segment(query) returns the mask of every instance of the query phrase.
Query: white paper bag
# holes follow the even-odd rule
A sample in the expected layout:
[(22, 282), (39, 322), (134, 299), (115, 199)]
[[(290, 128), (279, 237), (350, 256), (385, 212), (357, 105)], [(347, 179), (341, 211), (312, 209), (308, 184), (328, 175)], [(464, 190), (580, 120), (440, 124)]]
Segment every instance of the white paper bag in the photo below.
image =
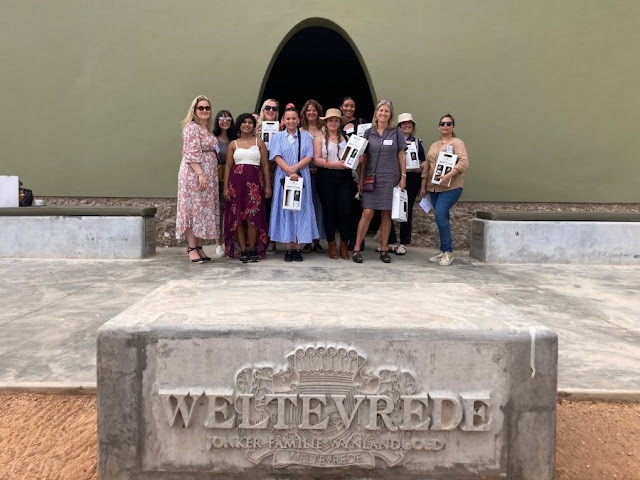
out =
[(401, 222), (406, 222), (408, 217), (408, 195), (406, 191), (401, 190), (401, 188), (396, 186), (393, 190), (392, 215), (392, 219)]
[(349, 139), (346, 145), (343, 153), (341, 157), (340, 157), (343, 162), (344, 160), (345, 165), (353, 170), (357, 168), (359, 161), (359, 156), (364, 153), (368, 144), (368, 140), (358, 136), (352, 135)]
[(19, 207), (19, 176), (0, 176), (0, 208)]
[(284, 210), (289, 210), (300, 211), (301, 209), (303, 190), (303, 178), (299, 175), (298, 180), (293, 181), (289, 177), (285, 177), (283, 197), (283, 203), (282, 205)]

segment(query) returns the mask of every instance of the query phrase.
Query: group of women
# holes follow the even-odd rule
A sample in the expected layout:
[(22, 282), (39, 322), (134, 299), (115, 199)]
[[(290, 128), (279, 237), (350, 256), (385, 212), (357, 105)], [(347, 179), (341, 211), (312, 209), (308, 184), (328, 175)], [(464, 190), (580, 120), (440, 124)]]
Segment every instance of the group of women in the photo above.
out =
[[(329, 258), (351, 259), (357, 263), (363, 263), (364, 238), (373, 221), (380, 221), (380, 260), (385, 263), (392, 261), (389, 253), (407, 254), (405, 246), (411, 243), (413, 208), (417, 195), (429, 195), (440, 237), (440, 252), (429, 259), (442, 265), (451, 265), (453, 248), (449, 219), (450, 210), (462, 194), (464, 174), (469, 165), (465, 144), (454, 133), (455, 121), (449, 113), (441, 117), (438, 126), (440, 139), (432, 143), (425, 155), (421, 140), (415, 137), (415, 121), (410, 113), (400, 114), (396, 125), (392, 101), (382, 99), (377, 103), (371, 125), (363, 134), (368, 140), (366, 152), (360, 156), (357, 170), (351, 170), (341, 159), (349, 138), (365, 120), (355, 117), (355, 101), (347, 96), (339, 108), (329, 108), (325, 115), (322, 106), (315, 100), (306, 101), (299, 113), (293, 104), (287, 104), (281, 116), (279, 103), (273, 99), (265, 100), (258, 114), (242, 113), (234, 122), (230, 111), (222, 110), (212, 117), (211, 102), (205, 96), (198, 96), (193, 101), (183, 122), (183, 151), (178, 180), (176, 236), (187, 240), (189, 260), (193, 263), (211, 261), (202, 248), (205, 239), (218, 239), (217, 256), (227, 255), (243, 262), (257, 262), (275, 249), (275, 241), (286, 245), (284, 261), (303, 261), (303, 254), (312, 250), (323, 253), (320, 238), (327, 238)], [(409, 203), (408, 221), (401, 223), (399, 245), (391, 217), (394, 186), (407, 191)], [(295, 182), (301, 177), (303, 186), (299, 211), (283, 208), (284, 185), (286, 176)], [(457, 155), (457, 163), (435, 185), (432, 181), (436, 160), (441, 151)], [(269, 137), (267, 146), (261, 138), (262, 121), (280, 121), (280, 130)], [(408, 170), (405, 153), (409, 142), (415, 142), (420, 166)], [(336, 230), (340, 235), (340, 243), (336, 242)]]

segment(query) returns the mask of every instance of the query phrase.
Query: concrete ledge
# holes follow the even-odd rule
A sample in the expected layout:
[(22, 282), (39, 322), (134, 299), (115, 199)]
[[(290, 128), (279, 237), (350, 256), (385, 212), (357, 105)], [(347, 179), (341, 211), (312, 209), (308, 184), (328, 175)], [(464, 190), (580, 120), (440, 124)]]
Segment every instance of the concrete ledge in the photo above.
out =
[(96, 395), (97, 391), (96, 384), (88, 385), (68, 383), (54, 383), (39, 382), (35, 383), (4, 384), (0, 383), (0, 394), (34, 394), (57, 395)]
[(475, 216), (481, 219), (503, 221), (561, 221), (576, 222), (640, 222), (640, 214), (632, 213), (602, 212), (560, 212), (538, 211), (478, 211)]
[(0, 217), (5, 216), (113, 216), (122, 217), (126, 216), (149, 217), (153, 217), (157, 212), (157, 208), (153, 207), (119, 207), (97, 206), (45, 206), (37, 207), (33, 206), (31, 207), (5, 208), (0, 208)]
[(155, 226), (155, 218), (156, 208), (86, 207), (29, 207), (0, 209), (0, 257), (39, 258), (104, 258), (108, 259), (125, 258), (143, 258), (154, 254), (156, 245)]
[(583, 389), (562, 389), (558, 391), (558, 398), (573, 401), (587, 401), (602, 402), (621, 403), (625, 402), (636, 403), (640, 402), (640, 390), (605, 390)]
[[(621, 264), (636, 265), (640, 264), (640, 222), (632, 221), (601, 221), (515, 220), (489, 220), (475, 217), (470, 223), (471, 233), (470, 256), (485, 262), (508, 263), (564, 263), (587, 264)], [(635, 217), (631, 215), (627, 219)]]

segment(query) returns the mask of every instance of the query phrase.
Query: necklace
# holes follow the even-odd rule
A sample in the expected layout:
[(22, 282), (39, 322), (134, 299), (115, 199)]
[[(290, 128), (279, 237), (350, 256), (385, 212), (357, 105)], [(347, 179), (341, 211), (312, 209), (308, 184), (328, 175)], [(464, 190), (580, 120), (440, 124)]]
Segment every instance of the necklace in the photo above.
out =
[[(249, 146), (252, 144), (253, 137), (249, 138), (240, 137), (238, 140), (244, 143), (244, 145)], [(241, 144), (242, 146), (242, 143)]]

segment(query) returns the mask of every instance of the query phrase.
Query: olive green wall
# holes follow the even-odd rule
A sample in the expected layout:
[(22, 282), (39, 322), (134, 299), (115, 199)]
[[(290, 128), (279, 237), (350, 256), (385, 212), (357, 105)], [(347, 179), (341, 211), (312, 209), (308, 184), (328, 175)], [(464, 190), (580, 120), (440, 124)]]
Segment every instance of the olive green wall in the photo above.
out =
[[(376, 96), (393, 99), (397, 113), (410, 110), (418, 122), (419, 134), (427, 143), (435, 139), (438, 116), (449, 111), (457, 118), (457, 134), (466, 141), (471, 157), (463, 199), (501, 201), (640, 202), (637, 121), (639, 107), (640, 63), (636, 59), (640, 46), (640, 3), (635, 0), (535, 0), (477, 0), (333, 1), (272, 0), (265, 2), (134, 0), (35, 1), (3, 0), (0, 17), (0, 109), (0, 174), (17, 174), (39, 195), (175, 197), (181, 142), (179, 125), (193, 96), (202, 93), (212, 97), (214, 109), (229, 108), (234, 114), (253, 109), (275, 50), (296, 25), (312, 17), (308, 25), (330, 26), (332, 22), (348, 34), (362, 60)], [(291, 72), (298, 81), (310, 72)]]

